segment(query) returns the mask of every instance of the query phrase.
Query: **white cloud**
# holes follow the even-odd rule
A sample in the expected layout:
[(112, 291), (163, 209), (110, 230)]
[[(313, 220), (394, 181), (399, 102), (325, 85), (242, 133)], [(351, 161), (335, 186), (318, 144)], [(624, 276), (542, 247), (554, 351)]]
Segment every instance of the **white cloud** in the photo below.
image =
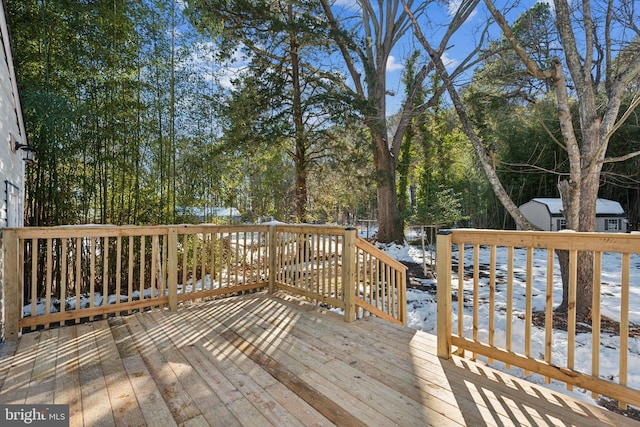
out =
[(339, 6), (345, 9), (358, 10), (361, 8), (356, 0), (336, 0), (334, 4), (334, 6)]
[(394, 56), (390, 55), (387, 60), (386, 67), (386, 71), (389, 72), (395, 71), (399, 70), (403, 68), (403, 64), (395, 62), (396, 60)]
[(452, 58), (448, 56), (447, 52), (444, 52), (441, 58), (444, 65), (448, 70), (451, 70), (455, 68), (459, 63), (460, 62), (456, 59)]
[(226, 67), (220, 70), (220, 74), (217, 79), (220, 86), (224, 88), (229, 90), (234, 89), (234, 84), (233, 86), (232, 80), (237, 79), (245, 70), (246, 72), (246, 67)]

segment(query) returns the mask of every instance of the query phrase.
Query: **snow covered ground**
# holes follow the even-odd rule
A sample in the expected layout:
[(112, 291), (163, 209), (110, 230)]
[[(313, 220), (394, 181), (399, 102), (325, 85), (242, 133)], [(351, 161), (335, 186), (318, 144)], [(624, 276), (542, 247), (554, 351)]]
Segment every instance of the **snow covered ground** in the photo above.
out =
[[(525, 284), (523, 275), (526, 258), (526, 250), (515, 250), (513, 319), (507, 319), (503, 308), (506, 307), (506, 292), (503, 285), (497, 284), (495, 319), (495, 345), (504, 346), (507, 320), (512, 323), (512, 350), (524, 354), (524, 321), (517, 315), (525, 313)], [(435, 297), (428, 292), (415, 289), (407, 289), (407, 323), (409, 327), (436, 335), (437, 314)], [(617, 321), (620, 317), (620, 254), (603, 254), (602, 315)], [(600, 376), (618, 383), (619, 353), (619, 337), (602, 332), (601, 336), (600, 357)], [(510, 374), (573, 396), (582, 400), (594, 403), (590, 392), (577, 388), (568, 393), (564, 383), (552, 380), (551, 384), (545, 384), (543, 377), (534, 373), (525, 377), (523, 369), (513, 368), (508, 371), (502, 362), (494, 362), (492, 367)], [(534, 269), (533, 310), (544, 310), (546, 288), (546, 251), (534, 250)], [(630, 282), (632, 284), (629, 315), (631, 324), (640, 324), (640, 256), (632, 254)], [(591, 374), (591, 333), (577, 333), (575, 340), (575, 370)], [(628, 372), (628, 386), (640, 390), (640, 339), (629, 337)], [(423, 253), (421, 247), (392, 245), (382, 249), (397, 260), (423, 264)], [(552, 363), (566, 367), (567, 332), (554, 329)], [(535, 328), (532, 334), (531, 354), (543, 359), (545, 334), (543, 328)], [(488, 334), (489, 303), (481, 303), (479, 310), (479, 338), (485, 342)], [(463, 322), (466, 337), (471, 337), (472, 317), (472, 307), (466, 305)], [(497, 260), (498, 269), (497, 275), (501, 275), (501, 268), (506, 274), (506, 251), (498, 247)], [(489, 287), (488, 280), (480, 278), (480, 299), (488, 298)], [(560, 303), (562, 298), (562, 286), (556, 285), (553, 296), (554, 306)], [(480, 251), (480, 263), (489, 263), (489, 248)], [(472, 265), (473, 249), (465, 249), (465, 265)], [(452, 330), (457, 331), (457, 304), (452, 304), (453, 318)], [(455, 274), (451, 283), (454, 293), (459, 285)], [(472, 289), (472, 281), (464, 281), (465, 292)], [(554, 271), (557, 276), (555, 283), (560, 283), (557, 261)], [(435, 280), (423, 279), (425, 285), (435, 285)], [(457, 258), (458, 253), (454, 250), (453, 257)], [(425, 258), (430, 263), (428, 251)]]

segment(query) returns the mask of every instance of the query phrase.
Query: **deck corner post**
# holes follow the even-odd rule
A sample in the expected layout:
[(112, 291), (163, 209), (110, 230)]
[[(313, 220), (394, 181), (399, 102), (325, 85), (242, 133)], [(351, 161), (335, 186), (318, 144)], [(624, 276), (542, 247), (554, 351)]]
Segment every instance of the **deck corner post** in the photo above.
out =
[(399, 271), (400, 275), (400, 284), (398, 297), (399, 307), (399, 314), (398, 319), (404, 327), (407, 325), (407, 295), (406, 291), (407, 285), (407, 271), (403, 269)]
[(4, 325), (4, 334), (3, 339), (9, 341), (15, 341), (19, 339), (20, 335), (19, 321), (21, 316), (22, 308), (22, 298), (23, 288), (21, 279), (23, 270), (23, 266), (19, 265), (18, 238), (15, 230), (7, 229), (2, 231), (2, 249), (4, 252), (2, 284), (3, 288), (2, 291), (4, 299), (3, 321)]
[(169, 308), (171, 311), (175, 311), (178, 305), (177, 290), (177, 264), (178, 260), (177, 249), (178, 244), (177, 229), (176, 227), (170, 227), (168, 230), (168, 255), (167, 253), (168, 261), (168, 292)]
[(344, 316), (346, 322), (351, 322), (355, 320), (356, 313), (355, 306), (356, 285), (355, 274), (355, 264), (356, 260), (355, 251), (355, 246), (357, 235), (357, 228), (349, 227), (345, 229), (342, 253), (342, 279), (345, 307), (345, 312)]
[(268, 247), (269, 260), (268, 293), (273, 294), (275, 293), (275, 284), (277, 252), (277, 233), (276, 224), (269, 224), (269, 249)]
[(451, 280), (452, 262), (451, 258), (452, 252), (452, 236), (451, 231), (444, 230), (437, 233), (436, 252), (437, 295), (437, 356), (444, 359), (449, 359), (451, 355), (451, 327), (452, 323), (451, 300)]

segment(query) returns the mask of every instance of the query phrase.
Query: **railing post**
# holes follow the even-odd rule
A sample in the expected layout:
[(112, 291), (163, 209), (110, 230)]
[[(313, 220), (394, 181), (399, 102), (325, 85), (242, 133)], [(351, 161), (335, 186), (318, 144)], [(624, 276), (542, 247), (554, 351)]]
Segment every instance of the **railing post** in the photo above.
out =
[(168, 292), (169, 308), (171, 311), (175, 311), (178, 305), (177, 290), (177, 261), (178, 263), (177, 248), (178, 243), (177, 230), (174, 226), (168, 229), (168, 251), (167, 255), (168, 269), (167, 273), (168, 275)]
[(342, 253), (342, 285), (344, 294), (345, 310), (345, 321), (350, 322), (355, 321), (355, 292), (356, 294), (355, 267), (356, 260), (355, 253), (355, 245), (357, 234), (357, 229), (350, 227), (345, 229)]
[(268, 292), (271, 294), (275, 293), (275, 284), (277, 252), (277, 241), (276, 224), (269, 224), (269, 247), (268, 251), (269, 259), (269, 283)]
[(398, 319), (402, 325), (406, 326), (407, 322), (407, 300), (406, 293), (407, 273), (405, 269), (398, 270), (398, 274), (400, 278), (400, 282), (398, 285), (398, 304), (399, 308)]
[(437, 356), (445, 359), (449, 359), (451, 355), (451, 327), (452, 323), (451, 318), (452, 314), (451, 309), (451, 281), (452, 263), (451, 256), (452, 252), (451, 247), (451, 231), (448, 230), (438, 231), (437, 237), (436, 252), (437, 295)]
[(23, 273), (24, 266), (19, 264), (18, 243), (16, 231), (7, 229), (2, 232), (2, 245), (4, 252), (4, 258), (3, 262), (4, 272), (3, 276), (4, 318), (4, 339), (8, 341), (16, 341), (20, 336), (19, 320), (21, 316), (22, 306), (22, 280), (19, 279)]

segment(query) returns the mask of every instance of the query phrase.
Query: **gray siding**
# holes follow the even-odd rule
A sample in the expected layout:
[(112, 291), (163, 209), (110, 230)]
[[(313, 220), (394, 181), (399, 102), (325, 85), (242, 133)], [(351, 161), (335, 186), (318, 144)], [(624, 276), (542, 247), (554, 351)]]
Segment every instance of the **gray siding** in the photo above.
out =
[[(15, 143), (26, 144), (26, 134), (23, 121), (15, 74), (8, 30), (4, 7), (4, 2), (0, 2), (0, 230), (6, 226), (17, 227), (23, 226), (24, 210), (24, 172), (25, 164), (23, 160), (24, 152), (20, 150), (15, 151)], [(0, 339), (4, 340), (5, 311), (4, 300), (4, 267), (3, 250), (0, 251)]]

